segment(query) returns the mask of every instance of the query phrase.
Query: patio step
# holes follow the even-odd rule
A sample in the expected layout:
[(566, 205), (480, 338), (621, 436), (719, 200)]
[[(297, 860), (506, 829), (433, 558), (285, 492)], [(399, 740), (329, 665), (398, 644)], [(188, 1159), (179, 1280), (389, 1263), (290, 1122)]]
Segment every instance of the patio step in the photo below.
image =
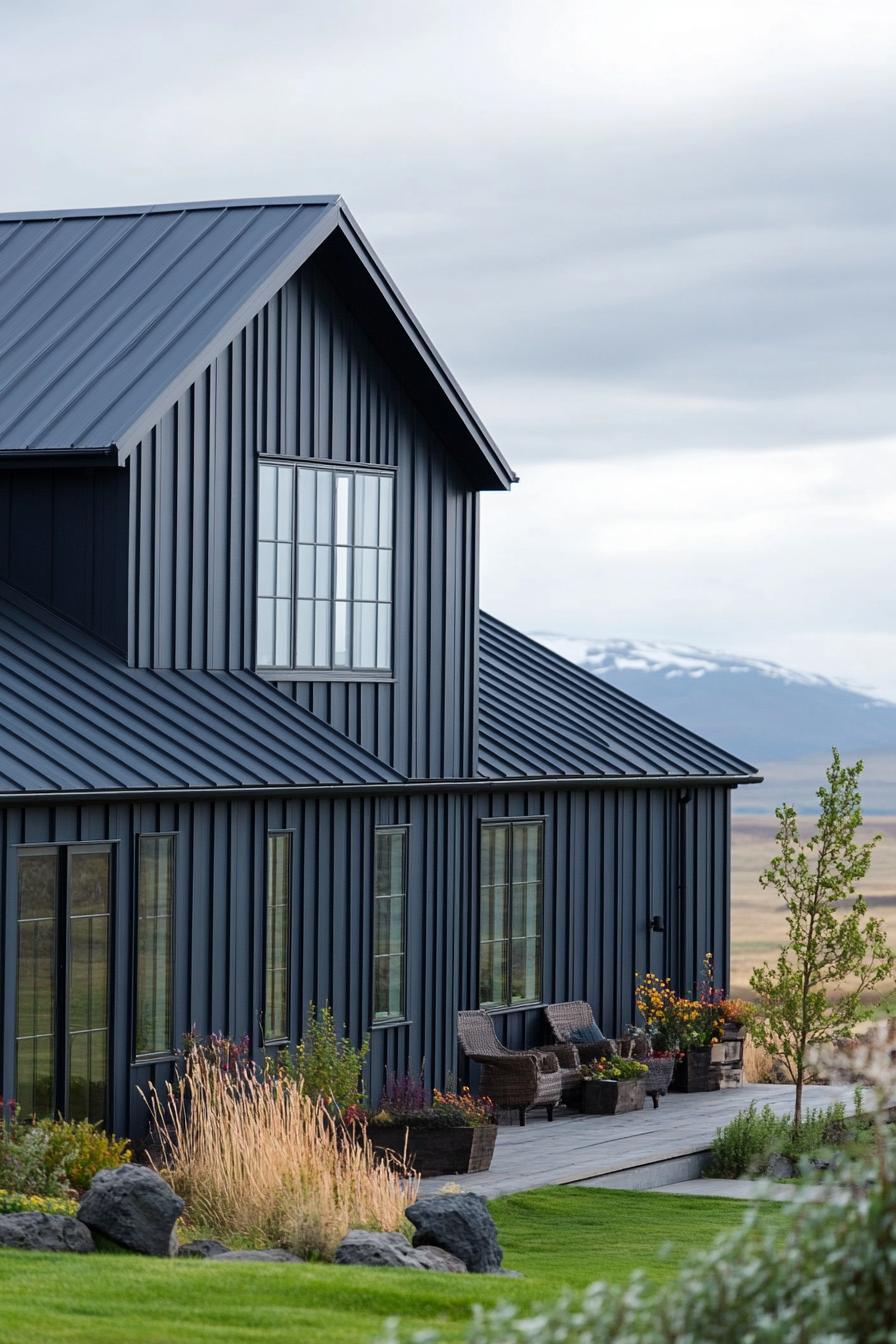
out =
[(627, 1165), (588, 1179), (567, 1182), (572, 1185), (594, 1188), (638, 1190), (651, 1190), (699, 1178), (708, 1166), (710, 1155), (710, 1148), (702, 1148), (659, 1160), (639, 1162), (634, 1165)]

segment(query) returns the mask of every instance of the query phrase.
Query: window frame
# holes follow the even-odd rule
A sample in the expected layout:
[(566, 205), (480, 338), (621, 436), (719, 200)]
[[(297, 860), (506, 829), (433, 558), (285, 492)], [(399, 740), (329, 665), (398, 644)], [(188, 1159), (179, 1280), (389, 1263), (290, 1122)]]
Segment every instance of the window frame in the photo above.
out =
[(70, 1003), (72, 978), (71, 959), (71, 855), (94, 852), (106, 855), (108, 871), (107, 911), (101, 913), (105, 920), (106, 1009), (105, 1018), (106, 1063), (103, 1125), (108, 1122), (110, 1102), (113, 1047), (118, 875), (117, 856), (120, 842), (116, 837), (94, 839), (38, 841), (27, 841), (9, 846), (14, 896), (13, 973), (14, 994), (12, 1010), (13, 1087), (18, 1092), (18, 1040), (27, 1038), (18, 1036), (19, 954), (20, 898), (19, 883), (19, 862), (22, 857), (55, 854), (57, 869), (53, 919), (54, 955), (53, 959), (52, 1060), (51, 1074), (52, 1104), (50, 1115), (69, 1114), (71, 1074)]
[[(476, 980), (477, 1006), (492, 1014), (531, 1010), (542, 1005), (544, 1001), (545, 905), (545, 884), (547, 817), (543, 814), (535, 816), (492, 817), (480, 818), (477, 857), (477, 937)], [(541, 861), (538, 882), (540, 889), (540, 908), (537, 934), (539, 949), (537, 994), (533, 999), (513, 999), (511, 995), (512, 977), (512, 960), (514, 831), (521, 826), (537, 826), (540, 830), (540, 853)], [(506, 865), (507, 876), (507, 896), (504, 920), (504, 935), (502, 939), (482, 940), (483, 881), (482, 872), (483, 836), (486, 829), (506, 828), (509, 834)], [(482, 946), (484, 941), (500, 942), (505, 950), (505, 999), (493, 1001), (481, 999)]]
[[(294, 875), (293, 871), (294, 851), (294, 830), (282, 827), (265, 831), (265, 844), (263, 923), (262, 948), (263, 963), (262, 970), (261, 1044), (264, 1048), (284, 1046), (291, 1041), (292, 1002), (293, 997), (291, 990)], [(270, 841), (276, 838), (285, 838), (287, 842), (287, 854), (286, 869), (287, 874), (285, 946), (286, 960), (284, 968), (285, 982), (285, 1002), (284, 1006), (285, 1034), (268, 1035), (268, 995), (271, 972), (269, 961), (268, 926), (271, 866), (270, 861)]]
[[(372, 915), (371, 924), (371, 1005), (370, 1020), (372, 1029), (381, 1029), (408, 1024), (408, 934), (410, 851), (410, 823), (383, 824), (374, 826)], [(402, 867), (402, 930), (400, 1010), (397, 1015), (378, 1016), (376, 1010), (376, 966), (378, 960), (390, 957), (395, 954), (377, 952), (377, 901), (387, 899), (394, 899), (394, 893), (384, 896), (377, 896), (377, 856), (376, 851), (377, 837), (386, 834), (401, 834), (403, 838)]]
[[(177, 892), (178, 870), (177, 856), (179, 831), (141, 831), (136, 833), (134, 851), (132, 978), (131, 1002), (132, 1006), (131, 1063), (137, 1065), (170, 1060), (176, 1057), (174, 1042), (175, 1032), (175, 982), (177, 915), (178, 905)], [(143, 839), (170, 839), (172, 843), (171, 864), (172, 868), (171, 883), (172, 888), (169, 945), (169, 1047), (162, 1051), (140, 1053), (137, 1049), (137, 1022), (138, 1016), (137, 1001), (139, 952), (140, 846)]]
[[(252, 644), (254, 669), (259, 676), (272, 681), (308, 681), (395, 682), (396, 631), (395, 615), (398, 589), (397, 522), (397, 468), (390, 465), (324, 460), (312, 457), (301, 458), (272, 453), (258, 453), (256, 457), (256, 499), (253, 540)], [(299, 599), (300, 544), (298, 536), (298, 471), (304, 470), (334, 472), (341, 475), (388, 477), (392, 482), (390, 548), (377, 544), (376, 552), (391, 549), (391, 588), (388, 602), (373, 601), (375, 606), (389, 606), (388, 668), (334, 666), (335, 608), (334, 581), (331, 577), (329, 596), (325, 599), (330, 609), (330, 665), (298, 665), (297, 660), (297, 610)], [(289, 641), (292, 660), (287, 664), (268, 664), (259, 662), (259, 562), (261, 497), (260, 470), (264, 465), (293, 471), (292, 508), (292, 551)], [(331, 509), (331, 535), (335, 536), (336, 492), (334, 488)], [(359, 601), (352, 594), (347, 603), (352, 610)], [(358, 547), (353, 538), (349, 549), (353, 558)], [(336, 540), (327, 543), (335, 554)]]

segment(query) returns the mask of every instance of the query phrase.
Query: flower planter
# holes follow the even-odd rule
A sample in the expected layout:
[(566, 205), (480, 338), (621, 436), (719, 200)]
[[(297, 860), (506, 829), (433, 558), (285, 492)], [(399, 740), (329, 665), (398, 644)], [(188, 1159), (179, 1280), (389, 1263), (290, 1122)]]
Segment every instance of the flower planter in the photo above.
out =
[(673, 1075), (672, 1089), (676, 1091), (691, 1092), (702, 1092), (718, 1090), (721, 1086), (720, 1069), (721, 1060), (718, 1056), (719, 1046), (692, 1047), (676, 1063)]
[(646, 1090), (644, 1079), (632, 1079), (620, 1081), (585, 1079), (582, 1084), (581, 1105), (582, 1111), (591, 1114), (609, 1115), (644, 1109)]
[(375, 1151), (392, 1153), (405, 1160), (422, 1177), (487, 1171), (491, 1165), (497, 1134), (497, 1125), (491, 1124), (465, 1127), (419, 1128), (396, 1124), (384, 1125), (370, 1124), (367, 1128), (367, 1135)]
[(645, 1062), (648, 1068), (648, 1073), (644, 1079), (645, 1093), (652, 1098), (654, 1107), (658, 1107), (658, 1098), (668, 1092), (671, 1085), (677, 1058), (670, 1056), (661, 1058), (649, 1057)]

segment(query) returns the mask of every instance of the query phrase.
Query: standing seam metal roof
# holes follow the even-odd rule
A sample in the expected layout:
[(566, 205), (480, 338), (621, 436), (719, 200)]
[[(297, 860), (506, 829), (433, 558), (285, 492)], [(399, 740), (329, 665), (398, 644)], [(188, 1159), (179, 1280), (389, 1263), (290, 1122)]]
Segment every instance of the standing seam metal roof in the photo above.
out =
[(0, 584), (0, 792), (32, 792), (352, 785), (401, 783), (402, 775), (250, 672), (168, 671), (131, 668), (114, 651)]
[(755, 775), (755, 768), (668, 719), (484, 612), (480, 613), (480, 776), (488, 779), (568, 776), (628, 778), (726, 776), (742, 779)]
[(397, 323), (403, 340), (441, 395), (484, 474), (482, 483), (505, 488), (516, 478), (339, 196), (249, 200), (0, 215), (0, 453), (53, 452), (116, 449), (123, 458), (165, 409), (329, 237), (338, 230), (360, 270)]

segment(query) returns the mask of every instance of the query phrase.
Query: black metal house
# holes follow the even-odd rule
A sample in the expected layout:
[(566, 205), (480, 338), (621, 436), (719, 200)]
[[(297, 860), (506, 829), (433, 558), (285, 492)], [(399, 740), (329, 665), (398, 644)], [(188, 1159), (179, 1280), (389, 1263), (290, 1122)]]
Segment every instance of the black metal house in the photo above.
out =
[(369, 1085), (376, 1094), (386, 1067), (420, 1070), (437, 1085), (457, 1070), (456, 1010), (484, 1004), (511, 1045), (542, 1040), (542, 1002), (586, 997), (609, 1032), (632, 1019), (634, 972), (651, 969), (692, 984), (706, 950), (728, 964), (729, 792), (756, 778), (752, 767), (673, 724), (478, 610), (478, 492), (508, 489), (516, 479), (339, 198), (300, 198), (0, 216), (0, 1092), (30, 1110), (92, 1117), (133, 1135), (145, 1127), (137, 1086), (163, 1078), (186, 1031), (248, 1034), (257, 1053), (300, 1036), (307, 1003), (328, 1001), (355, 1039), (372, 1032)]

